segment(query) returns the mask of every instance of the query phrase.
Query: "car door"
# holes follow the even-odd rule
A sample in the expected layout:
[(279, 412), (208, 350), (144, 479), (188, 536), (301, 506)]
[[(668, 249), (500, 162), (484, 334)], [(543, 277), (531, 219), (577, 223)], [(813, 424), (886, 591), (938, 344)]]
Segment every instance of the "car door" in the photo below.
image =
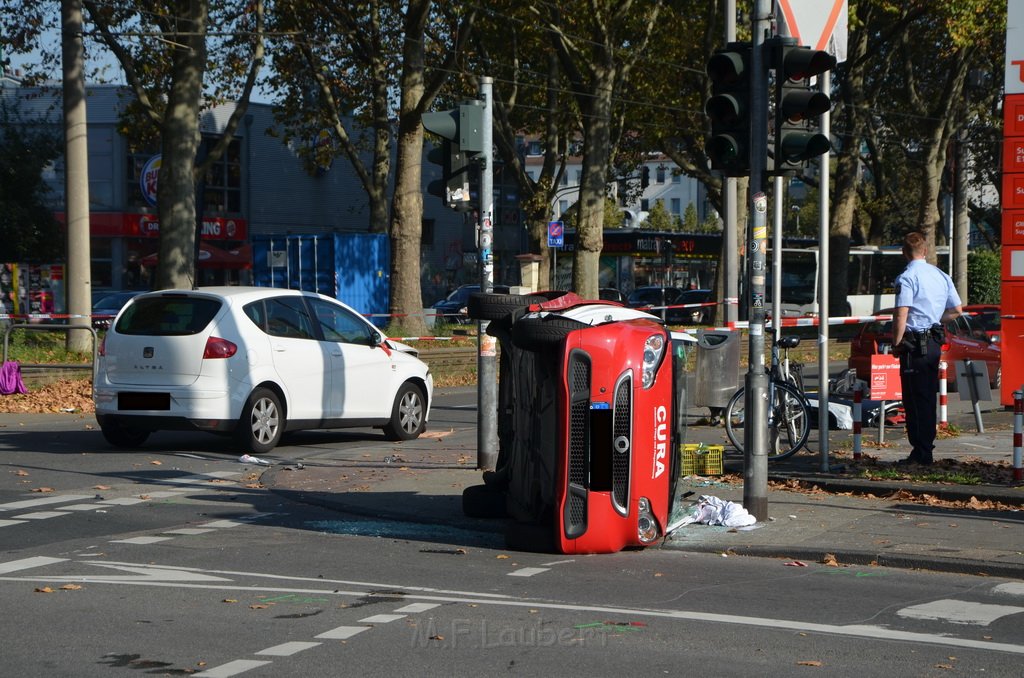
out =
[(330, 395), (330, 417), (348, 419), (376, 419), (390, 416), (396, 387), (395, 366), (388, 351), (376, 343), (379, 335), (373, 327), (354, 312), (340, 304), (317, 298), (308, 298), (309, 303), (323, 338), (321, 343), (330, 360), (332, 379), (332, 391)]
[[(981, 341), (973, 335), (970, 321), (964, 316), (960, 316), (947, 324), (947, 341), (949, 348), (945, 355), (948, 372), (954, 382), (957, 368), (956, 362), (969, 360), (989, 363), (988, 349), (989, 345), (987, 341)], [(990, 377), (994, 368), (988, 366)]]
[(330, 408), (330, 398), (333, 390), (332, 377), (332, 357), (317, 338), (313, 320), (301, 296), (288, 295), (265, 299), (266, 331), (269, 336), (273, 364), (288, 398), (288, 419), (293, 420), (320, 420)]

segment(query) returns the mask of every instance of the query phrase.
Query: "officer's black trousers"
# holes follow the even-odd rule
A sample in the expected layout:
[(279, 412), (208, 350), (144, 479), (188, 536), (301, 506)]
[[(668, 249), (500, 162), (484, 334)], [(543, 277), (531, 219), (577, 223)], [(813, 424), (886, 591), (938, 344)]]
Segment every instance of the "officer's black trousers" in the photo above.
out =
[(903, 400), (906, 417), (906, 428), (908, 440), (913, 448), (909, 458), (913, 461), (931, 463), (933, 453), (937, 422), (936, 411), (936, 396), (938, 392), (938, 367), (941, 351), (941, 344), (933, 338), (928, 337), (926, 354), (918, 356), (911, 351), (900, 356), (900, 369)]

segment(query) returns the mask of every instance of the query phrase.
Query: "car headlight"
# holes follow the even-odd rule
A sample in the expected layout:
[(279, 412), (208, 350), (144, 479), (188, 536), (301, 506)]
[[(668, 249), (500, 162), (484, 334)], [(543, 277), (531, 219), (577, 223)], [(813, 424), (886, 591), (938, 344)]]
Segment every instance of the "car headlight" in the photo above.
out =
[(638, 538), (641, 543), (646, 544), (652, 543), (658, 539), (659, 535), (659, 530), (657, 522), (652, 512), (649, 500), (645, 497), (639, 498), (638, 513)]
[(649, 337), (645, 342), (643, 351), (641, 380), (643, 388), (647, 389), (651, 387), (655, 380), (656, 372), (664, 356), (666, 342), (664, 334), (656, 334)]

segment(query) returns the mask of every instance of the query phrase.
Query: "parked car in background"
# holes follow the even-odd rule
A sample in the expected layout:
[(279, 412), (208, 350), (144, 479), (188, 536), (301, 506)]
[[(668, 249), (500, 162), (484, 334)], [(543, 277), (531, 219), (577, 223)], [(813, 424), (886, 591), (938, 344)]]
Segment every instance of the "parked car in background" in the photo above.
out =
[(599, 288), (599, 299), (603, 301), (611, 301), (625, 305), (629, 302), (627, 296), (617, 288)]
[(1001, 326), (1001, 307), (997, 305), (976, 304), (978, 305), (968, 305), (963, 307), (964, 314), (969, 316), (971, 322), (976, 332), (982, 333), (996, 341), (999, 341)]
[[(986, 362), (992, 388), (998, 388), (1001, 383), (1001, 352), (999, 343), (993, 341), (981, 330), (975, 326), (970, 316), (962, 315), (946, 326), (946, 336), (941, 359), (947, 361), (947, 382), (949, 390), (956, 390), (956, 375), (955, 362), (969, 359)], [(858, 378), (866, 380), (870, 378), (871, 355), (891, 351), (893, 335), (892, 320), (880, 320), (865, 324), (851, 342), (848, 366), (856, 370)], [(892, 314), (892, 309), (880, 311), (880, 315)]]
[(713, 307), (675, 308), (662, 309), (658, 307), (677, 306), (687, 304), (705, 303), (711, 300), (712, 291), (704, 289), (686, 290), (670, 287), (638, 287), (628, 297), (627, 304), (631, 307), (645, 310), (664, 319), (667, 325), (701, 324), (710, 322), (714, 311)]
[(92, 325), (94, 329), (101, 330), (109, 329), (117, 313), (133, 298), (144, 292), (137, 290), (129, 290), (111, 291), (97, 291), (93, 293), (92, 308)]
[[(480, 284), (468, 284), (459, 286), (444, 299), (434, 303), (432, 307), (437, 315), (437, 320), (453, 324), (466, 324), (470, 322), (466, 309), (470, 295), (480, 291)], [(493, 285), (493, 293), (502, 294), (508, 294), (510, 290), (507, 285)]]
[(231, 435), (242, 452), (265, 453), (276, 446), (285, 432), (311, 428), (380, 427), (389, 441), (415, 439), (426, 429), (434, 384), (428, 366), (416, 357), (414, 349), (386, 337), (355, 310), (331, 298), (311, 292), (263, 287), (211, 287), (194, 290), (166, 290), (139, 295), (129, 301), (101, 342), (94, 391), (96, 418), (106, 440), (115, 447), (140, 447), (152, 432), (163, 430), (194, 430)]

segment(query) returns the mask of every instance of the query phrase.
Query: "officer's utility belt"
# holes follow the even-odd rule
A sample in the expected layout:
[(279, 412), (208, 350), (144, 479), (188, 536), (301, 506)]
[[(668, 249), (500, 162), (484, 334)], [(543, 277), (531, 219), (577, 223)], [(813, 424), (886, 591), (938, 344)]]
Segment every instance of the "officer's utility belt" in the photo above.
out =
[(904, 334), (902, 341), (904, 347), (907, 352), (913, 355), (922, 356), (928, 354), (928, 342), (930, 339), (938, 343), (942, 343), (944, 339), (944, 330), (940, 324), (933, 324), (930, 329), (920, 331), (907, 329)]

